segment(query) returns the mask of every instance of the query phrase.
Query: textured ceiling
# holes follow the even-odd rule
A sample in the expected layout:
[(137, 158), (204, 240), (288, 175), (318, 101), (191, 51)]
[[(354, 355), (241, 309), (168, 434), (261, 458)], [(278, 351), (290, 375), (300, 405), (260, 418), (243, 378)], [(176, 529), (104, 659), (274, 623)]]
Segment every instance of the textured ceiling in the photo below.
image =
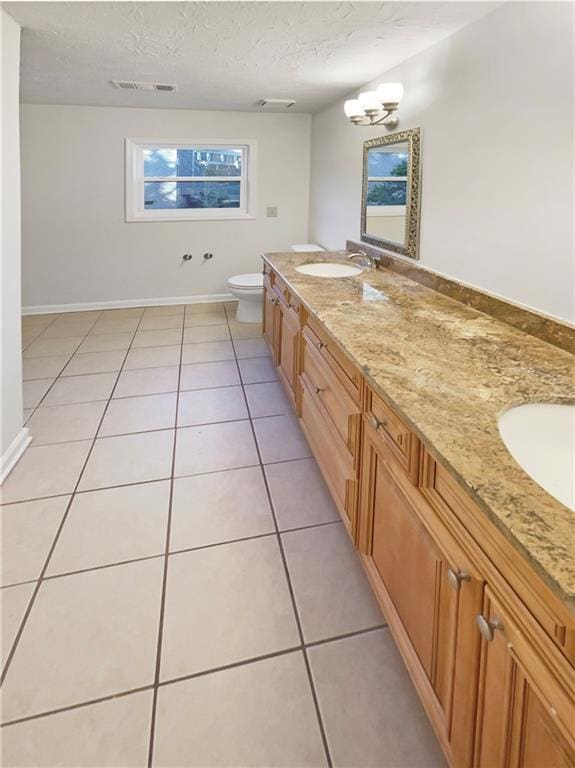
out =
[[(207, 109), (256, 109), (255, 103), (262, 97), (296, 98), (298, 104), (292, 111), (313, 112), (412, 55), (443, 38), (494, 8), (497, 3), (475, 2), (212, 2), (27, 2), (3, 3), (3, 8), (23, 25), (21, 98), (24, 102)], [(108, 83), (113, 79), (176, 83), (179, 91), (173, 93), (119, 92)]]

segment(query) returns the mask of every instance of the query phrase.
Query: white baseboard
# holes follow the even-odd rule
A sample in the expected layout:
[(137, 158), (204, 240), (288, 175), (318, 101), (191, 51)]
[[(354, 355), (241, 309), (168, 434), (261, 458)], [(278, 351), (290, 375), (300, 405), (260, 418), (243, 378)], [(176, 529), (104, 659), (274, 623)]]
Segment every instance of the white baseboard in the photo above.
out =
[(5, 480), (25, 451), (32, 439), (28, 428), (22, 427), (10, 445), (2, 455), (0, 461), (0, 485)]
[(228, 293), (217, 294), (186, 296), (160, 298), (154, 297), (148, 298), (117, 300), (113, 301), (52, 305), (44, 305), (26, 306), (22, 308), (22, 315), (28, 315), (59, 313), (139, 307), (152, 306), (161, 306), (185, 304), (210, 303), (229, 301), (233, 301), (234, 297)]

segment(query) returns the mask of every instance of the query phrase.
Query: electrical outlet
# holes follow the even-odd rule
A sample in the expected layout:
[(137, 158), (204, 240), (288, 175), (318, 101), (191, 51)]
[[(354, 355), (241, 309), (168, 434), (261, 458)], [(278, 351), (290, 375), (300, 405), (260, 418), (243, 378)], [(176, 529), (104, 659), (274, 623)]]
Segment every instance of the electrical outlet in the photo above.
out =
[(278, 208), (274, 206), (272, 207), (267, 207), (266, 212), (266, 216), (269, 218), (276, 218), (278, 215)]

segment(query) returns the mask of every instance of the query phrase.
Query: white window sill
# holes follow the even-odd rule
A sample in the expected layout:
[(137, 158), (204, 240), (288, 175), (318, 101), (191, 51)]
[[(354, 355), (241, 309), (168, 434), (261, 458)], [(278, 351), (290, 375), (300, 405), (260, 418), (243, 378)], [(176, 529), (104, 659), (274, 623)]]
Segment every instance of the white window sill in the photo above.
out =
[(206, 211), (192, 215), (179, 213), (172, 215), (168, 215), (164, 213), (151, 215), (150, 213), (127, 215), (125, 220), (127, 223), (144, 222), (148, 223), (152, 222), (195, 221), (223, 221), (246, 220), (256, 220), (256, 215), (243, 212), (222, 214), (220, 213), (211, 213)]

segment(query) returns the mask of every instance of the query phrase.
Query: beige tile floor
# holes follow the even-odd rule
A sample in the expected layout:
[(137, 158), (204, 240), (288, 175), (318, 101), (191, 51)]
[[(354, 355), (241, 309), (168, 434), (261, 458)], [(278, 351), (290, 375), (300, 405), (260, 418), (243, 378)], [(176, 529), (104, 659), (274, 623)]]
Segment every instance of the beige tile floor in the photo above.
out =
[(26, 420), (34, 441), (2, 488), (2, 766), (99, 766), (282, 767), (335, 766), (388, 768), (443, 766), (438, 746), (303, 435), (282, 390), (259, 328), (235, 322), (233, 304), (128, 309), (27, 317), (23, 321)]

